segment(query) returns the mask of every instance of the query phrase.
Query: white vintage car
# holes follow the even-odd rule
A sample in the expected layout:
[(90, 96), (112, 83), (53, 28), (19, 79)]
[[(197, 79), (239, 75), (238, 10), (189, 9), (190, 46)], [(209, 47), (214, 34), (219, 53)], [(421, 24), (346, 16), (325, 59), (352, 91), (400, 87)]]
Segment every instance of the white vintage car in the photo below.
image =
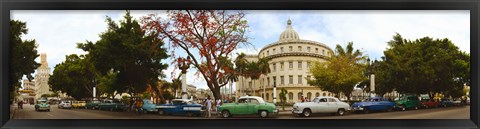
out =
[(336, 114), (341, 116), (345, 114), (345, 112), (350, 110), (350, 105), (347, 103), (341, 101), (337, 98), (333, 97), (328, 97), (324, 96), (326, 97), (316, 97), (312, 102), (296, 103), (293, 106), (292, 114), (295, 116), (299, 116), (297, 115), (308, 117), (313, 113), (336, 113)]

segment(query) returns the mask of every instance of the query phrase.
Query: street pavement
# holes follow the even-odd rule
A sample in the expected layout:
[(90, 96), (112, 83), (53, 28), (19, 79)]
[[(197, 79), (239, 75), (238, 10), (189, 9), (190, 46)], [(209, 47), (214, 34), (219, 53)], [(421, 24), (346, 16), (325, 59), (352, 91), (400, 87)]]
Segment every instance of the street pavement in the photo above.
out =
[[(327, 114), (314, 114), (310, 117), (295, 117), (291, 115), (290, 108), (286, 108), (286, 111), (281, 111), (278, 116), (267, 118), (270, 119), (470, 119), (470, 106), (463, 106), (459, 107), (453, 107), (415, 110), (387, 112), (373, 112), (368, 114), (358, 113), (348, 113), (343, 116), (338, 116)], [(105, 111), (86, 109), (58, 109), (56, 105), (51, 105), (51, 112), (36, 112), (33, 105), (24, 105), (24, 109), (16, 109), (13, 119), (207, 119), (204, 117), (189, 117), (180, 115), (166, 116), (161, 116), (155, 113), (143, 114), (136, 114), (132, 112), (127, 112)], [(249, 115), (245, 116), (237, 116), (228, 119), (259, 119), (259, 117), (254, 115)], [(226, 118), (221, 118), (217, 115), (213, 114), (210, 119), (224, 119)]]

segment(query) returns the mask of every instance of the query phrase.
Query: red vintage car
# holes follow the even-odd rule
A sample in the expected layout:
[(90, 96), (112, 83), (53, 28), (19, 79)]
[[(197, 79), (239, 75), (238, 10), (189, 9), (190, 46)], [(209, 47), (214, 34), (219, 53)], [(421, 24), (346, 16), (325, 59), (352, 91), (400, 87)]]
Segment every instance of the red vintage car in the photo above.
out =
[(421, 102), (422, 107), (424, 108), (428, 108), (439, 107), (440, 104), (441, 103), (432, 99), (422, 99)]

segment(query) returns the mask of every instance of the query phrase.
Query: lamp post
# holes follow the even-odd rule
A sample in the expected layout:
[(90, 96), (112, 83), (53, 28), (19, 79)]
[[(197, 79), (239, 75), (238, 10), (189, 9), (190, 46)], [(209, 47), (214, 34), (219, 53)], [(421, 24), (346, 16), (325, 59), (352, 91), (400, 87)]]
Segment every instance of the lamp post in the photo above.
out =
[(274, 79), (274, 83), (273, 94), (273, 103), (276, 104), (276, 79)]
[(179, 58), (178, 66), (182, 73), (182, 99), (188, 99), (186, 88), (187, 87), (186, 80), (186, 76), (187, 70), (189, 67), (191, 63), (189, 62), (190, 60), (190, 55), (189, 57), (188, 55), (186, 60), (183, 58)]

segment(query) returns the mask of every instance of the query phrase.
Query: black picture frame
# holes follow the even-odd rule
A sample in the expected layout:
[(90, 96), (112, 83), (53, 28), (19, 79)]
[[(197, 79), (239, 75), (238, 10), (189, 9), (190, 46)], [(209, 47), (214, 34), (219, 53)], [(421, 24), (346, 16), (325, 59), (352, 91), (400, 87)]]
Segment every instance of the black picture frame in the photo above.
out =
[[(0, 37), (1, 41), (0, 54), (1, 59), (0, 98), (1, 102), (0, 107), (0, 118), (2, 129), (5, 128), (13, 129), (18, 128), (33, 128), (37, 129), (44, 128), (121, 128), (193, 128), (197, 129), (228, 128), (273, 128), (277, 129), (282, 128), (393, 128), (479, 128), (479, 96), (478, 81), (477, 79), (480, 72), (478, 68), (479, 54), (478, 36), (480, 37), (478, 28), (480, 23), (478, 20), (480, 16), (479, 10), (480, 2), (477, 0), (180, 0), (164, 0), (160, 1), (152, 0), (39, 0), (2, 0), (0, 4), (0, 14), (2, 14), (0, 22), (2, 31)], [(471, 111), (470, 120), (433, 120), (413, 119), (391, 120), (366, 119), (358, 120), (299, 120), (295, 119), (287, 120), (281, 120), (267, 119), (263, 120), (253, 119), (242, 119), (186, 120), (106, 120), (102, 119), (80, 120), (9, 120), (9, 97), (8, 67), (9, 53), (9, 30), (10, 10), (158, 10), (183, 9), (208, 9), (257, 10), (470, 10), (470, 31), (471, 77), (473, 78), (471, 84)]]

